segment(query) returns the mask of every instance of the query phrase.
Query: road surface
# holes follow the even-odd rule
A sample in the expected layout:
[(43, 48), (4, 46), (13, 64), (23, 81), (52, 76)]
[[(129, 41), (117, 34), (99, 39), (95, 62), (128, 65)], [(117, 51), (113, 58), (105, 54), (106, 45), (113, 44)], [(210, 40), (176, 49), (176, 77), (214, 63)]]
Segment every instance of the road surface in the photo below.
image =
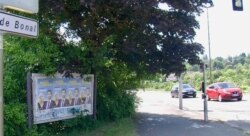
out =
[[(208, 116), (210, 122), (203, 124), (205, 122), (202, 121), (204, 116), (203, 111), (203, 101), (198, 93), (197, 98), (183, 98), (183, 110), (178, 110), (179, 102), (179, 98), (171, 98), (170, 93), (162, 91), (140, 91), (136, 94), (140, 99), (141, 102), (137, 110), (138, 112), (137, 121), (139, 133), (140, 131), (145, 132), (150, 136), (150, 129), (155, 130), (160, 127), (153, 127), (158, 125), (165, 128), (165, 130), (160, 129), (156, 131), (152, 131), (152, 133), (160, 132), (160, 130), (170, 132), (174, 135), (179, 132), (177, 135), (190, 136), (192, 135), (192, 132), (195, 132), (195, 136), (198, 132), (202, 136), (206, 136), (207, 133), (202, 133), (203, 129), (207, 130), (211, 129), (210, 134), (223, 136), (223, 135), (228, 136), (233, 135), (231, 136), (243, 135), (242, 131), (243, 132), (250, 132), (250, 94), (244, 95), (244, 96), (242, 101), (229, 101), (225, 102), (211, 101), (208, 102), (208, 106), (209, 112)], [(177, 131), (171, 127), (171, 124), (177, 124), (173, 126), (182, 128), (182, 132)], [(195, 131), (191, 131), (194, 129), (198, 129)], [(160, 136), (164, 133), (159, 133)], [(150, 126), (148, 126), (141, 124), (146, 124)], [(225, 131), (219, 131), (223, 129)], [(183, 135), (184, 132), (187, 135)], [(188, 135), (187, 132), (191, 133)], [(144, 126), (146, 130), (143, 129)], [(141, 134), (144, 136), (145, 134)]]

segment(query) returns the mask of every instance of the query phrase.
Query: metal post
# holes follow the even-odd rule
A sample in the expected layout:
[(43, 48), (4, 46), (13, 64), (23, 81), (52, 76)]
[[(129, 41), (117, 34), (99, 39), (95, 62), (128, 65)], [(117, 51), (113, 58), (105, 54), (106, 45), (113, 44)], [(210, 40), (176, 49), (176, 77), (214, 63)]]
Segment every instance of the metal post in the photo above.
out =
[(28, 126), (30, 130), (32, 127), (33, 121), (32, 114), (33, 116), (32, 109), (33, 111), (32, 98), (32, 84), (31, 73), (29, 72), (28, 71), (26, 79), (27, 81), (26, 87), (27, 93), (27, 101), (28, 117)]
[(214, 82), (213, 81), (212, 76), (212, 66), (211, 53), (210, 38), (210, 32), (209, 17), (209, 12), (208, 8), (206, 8), (207, 10), (207, 20), (208, 34), (208, 39), (209, 53), (209, 71), (210, 69), (209, 74), (210, 83)]
[(3, 100), (4, 102), (3, 97), (3, 63), (4, 65), (3, 60), (3, 35), (4, 34), (0, 33), (0, 136), (4, 136), (4, 132), (3, 127), (4, 129), (3, 125), (4, 125), (3, 121), (4, 123), (3, 116)]
[(179, 109), (182, 110), (183, 109), (183, 105), (182, 96), (183, 98), (182, 93), (183, 88), (182, 83), (183, 85), (182, 80), (182, 75), (181, 73), (178, 79), (179, 81), (179, 89), (177, 90), (179, 90), (178, 94), (179, 98)]
[(205, 69), (206, 67), (204, 62), (203, 64), (203, 76), (204, 86), (205, 90), (204, 91), (204, 95), (203, 93), (204, 97), (203, 99), (204, 101), (204, 121), (207, 122), (208, 120), (208, 107), (207, 100), (206, 85), (206, 73)]
[(96, 113), (97, 105), (97, 79), (96, 72), (94, 72), (94, 85), (93, 92), (94, 90), (93, 95), (93, 115), (94, 119), (97, 119)]

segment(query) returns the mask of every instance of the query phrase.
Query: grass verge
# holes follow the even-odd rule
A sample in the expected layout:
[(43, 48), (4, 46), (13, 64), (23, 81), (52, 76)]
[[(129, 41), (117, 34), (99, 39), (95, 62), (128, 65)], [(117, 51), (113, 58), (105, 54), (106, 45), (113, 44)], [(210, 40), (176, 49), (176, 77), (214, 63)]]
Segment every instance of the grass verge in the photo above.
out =
[(114, 122), (99, 122), (96, 129), (88, 132), (84, 131), (79, 132), (75, 131), (71, 133), (67, 134), (67, 136), (139, 136), (136, 133), (135, 129), (135, 125), (134, 124), (133, 119), (129, 118), (125, 118)]

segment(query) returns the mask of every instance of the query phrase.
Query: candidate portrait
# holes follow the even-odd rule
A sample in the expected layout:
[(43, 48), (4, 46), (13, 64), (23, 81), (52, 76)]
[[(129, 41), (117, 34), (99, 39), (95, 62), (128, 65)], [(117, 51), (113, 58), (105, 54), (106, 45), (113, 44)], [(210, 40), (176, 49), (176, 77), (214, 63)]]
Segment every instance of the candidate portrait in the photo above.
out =
[(59, 97), (58, 93), (55, 93), (54, 97), (55, 107), (54, 105), (55, 109), (57, 107), (61, 107), (61, 99), (59, 99)]
[(39, 110), (43, 110), (46, 109), (46, 100), (45, 102), (43, 94), (40, 94), (38, 98), (38, 101), (37, 105), (38, 103), (38, 108)]
[(66, 97), (66, 91), (67, 90), (63, 89), (61, 91), (61, 104), (60, 102), (61, 107), (64, 107), (69, 106), (69, 101)]
[(81, 100), (79, 96), (79, 91), (76, 87), (75, 92), (74, 105), (80, 105), (81, 104)]
[(69, 105), (67, 106), (74, 106), (74, 101), (75, 99), (73, 97), (72, 91), (69, 91), (68, 96)]
[(50, 90), (47, 91), (47, 96), (46, 109), (49, 109), (54, 108), (55, 104), (55, 102), (56, 101), (52, 100), (52, 91)]

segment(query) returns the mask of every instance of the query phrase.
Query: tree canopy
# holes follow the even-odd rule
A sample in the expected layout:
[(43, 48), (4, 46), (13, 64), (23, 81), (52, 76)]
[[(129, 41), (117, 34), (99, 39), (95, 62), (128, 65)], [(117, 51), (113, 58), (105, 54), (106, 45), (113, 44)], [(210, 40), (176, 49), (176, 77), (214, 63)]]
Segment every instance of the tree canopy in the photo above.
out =
[[(145, 71), (149, 73), (154, 73), (158, 72), (166, 74), (173, 73), (179, 73), (185, 69), (184, 62), (192, 64), (199, 63), (199, 54), (203, 53), (203, 49), (202, 45), (193, 41), (195, 34), (195, 29), (200, 27), (194, 16), (201, 14), (203, 4), (209, 4), (208, 0), (121, 0), (44, 0), (40, 2), (39, 19), (41, 23), (41, 28), (43, 32), (53, 37), (55, 43), (61, 45), (62, 49), (67, 48), (68, 40), (76, 38), (81, 40), (77, 44), (73, 44), (81, 49), (78, 54), (74, 52), (65, 55), (69, 56), (76, 54), (82, 57), (76, 56), (68, 63), (62, 63), (59, 68), (61, 71), (78, 72), (82, 69), (87, 70), (98, 67), (98, 64), (103, 63), (95, 57), (101, 54), (101, 58), (106, 58), (113, 63), (119, 62), (123, 62), (130, 68), (138, 72)], [(168, 6), (168, 10), (164, 10), (159, 8), (160, 3)]]
[[(242, 53), (241, 54), (234, 56), (230, 56), (226, 58), (218, 57), (212, 59), (212, 75), (213, 83), (216, 82), (230, 82), (234, 83), (243, 90), (243, 91), (248, 92), (250, 91), (250, 82), (249, 78), (250, 72), (249, 67), (250, 69), (250, 54)], [(188, 74), (185, 75), (185, 80), (183, 81), (192, 84), (198, 89), (200, 86), (200, 84), (203, 79), (203, 74), (197, 69), (197, 65), (193, 65), (195, 66), (189, 66), (189, 70)], [(209, 71), (207, 68), (206, 73), (207, 71), (207, 77), (209, 77)], [(212, 84), (209, 81), (208, 84)]]
[[(208, 4), (208, 0), (39, 0), (40, 7), (38, 15), (36, 16), (39, 21), (40, 35), (37, 39), (29, 39), (6, 35), (4, 59), (4, 91), (5, 107), (4, 109), (5, 135), (9, 136), (20, 135), (29, 136), (46, 135), (69, 135), (69, 132), (77, 130), (87, 129), (94, 125), (93, 121), (86, 118), (79, 118), (38, 125), (34, 125), (32, 130), (28, 129), (26, 125), (26, 86), (25, 82), (27, 72), (42, 73), (52, 75), (58, 71), (68, 76), (74, 72), (82, 74), (87, 74), (91, 73), (97, 75), (97, 118), (101, 120), (115, 120), (133, 115), (136, 105), (136, 100), (135, 95), (127, 91), (139, 87), (141, 78), (150, 77), (149, 74), (162, 73), (162, 74), (179, 73), (184, 70), (187, 62), (191, 64), (199, 63), (199, 54), (203, 52), (202, 45), (193, 41), (195, 34), (195, 29), (200, 27), (195, 17), (202, 12), (203, 5)], [(160, 3), (166, 5), (167, 9), (165, 10), (159, 8)]]

